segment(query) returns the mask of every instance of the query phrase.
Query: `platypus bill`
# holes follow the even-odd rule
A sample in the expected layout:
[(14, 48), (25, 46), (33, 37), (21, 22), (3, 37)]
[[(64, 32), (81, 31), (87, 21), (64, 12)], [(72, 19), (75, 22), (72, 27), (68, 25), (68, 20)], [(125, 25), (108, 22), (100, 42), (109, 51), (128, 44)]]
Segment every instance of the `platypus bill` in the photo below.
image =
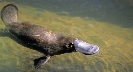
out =
[(28, 22), (23, 22), (21, 23), (17, 21), (18, 9), (15, 5), (11, 4), (9, 4), (4, 7), (3, 8), (1, 12), (1, 18), (5, 25), (6, 25), (6, 29), (15, 36), (19, 39), (24, 43), (28, 45), (28, 46), (35, 47), (37, 51), (38, 50), (40, 50), (46, 55), (43, 57), (35, 60), (34, 63), (36, 69), (45, 64), (52, 56), (61, 54), (66, 53), (74, 52), (77, 51), (82, 53), (85, 54), (89, 55), (94, 54), (97, 52), (98, 52), (99, 48), (97, 45), (87, 43), (83, 41), (73, 37), (65, 36), (60, 35), (52, 32), (51, 31), (46, 29), (46, 28), (36, 25), (33, 24)]

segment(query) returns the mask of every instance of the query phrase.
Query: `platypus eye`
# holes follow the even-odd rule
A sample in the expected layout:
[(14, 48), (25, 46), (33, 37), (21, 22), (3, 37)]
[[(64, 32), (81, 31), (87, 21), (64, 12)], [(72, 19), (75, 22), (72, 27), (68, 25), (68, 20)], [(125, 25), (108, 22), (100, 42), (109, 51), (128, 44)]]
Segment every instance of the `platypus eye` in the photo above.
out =
[(73, 43), (70, 43), (65, 46), (68, 48), (72, 48), (73, 47)]

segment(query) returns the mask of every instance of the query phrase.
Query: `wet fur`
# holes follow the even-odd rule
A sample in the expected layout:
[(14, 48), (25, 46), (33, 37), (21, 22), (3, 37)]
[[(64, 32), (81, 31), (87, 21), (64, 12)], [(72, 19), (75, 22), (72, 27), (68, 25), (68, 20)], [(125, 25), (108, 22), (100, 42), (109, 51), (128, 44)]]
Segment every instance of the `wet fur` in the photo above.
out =
[[(29, 45), (33, 47), (34, 45), (34, 47), (43, 49), (43, 53), (47, 55), (51, 55), (51, 56), (64, 53), (71, 52), (75, 50), (72, 44), (72, 43), (75, 39), (75, 38), (64, 36), (59, 35), (52, 32), (43, 27), (36, 25), (34, 25), (28, 22), (23, 22), (25, 23), (19, 23), (21, 24), (17, 23), (11, 24), (9, 28), (8, 26), (8, 30), (11, 31), (9, 32), (13, 34), (24, 42), (24, 43)], [(47, 36), (51, 36), (50, 38)]]
[(75, 39), (76, 38), (71, 37), (63, 36), (56, 34), (45, 28), (37, 25), (31, 24), (33, 23), (25, 22), (21, 23), (17, 22), (17, 14), (18, 10), (17, 7), (11, 4), (10, 4), (6, 6), (2, 9), (1, 13), (1, 17), (6, 26), (6, 29), (11, 33), (17, 37), (18, 39), (22, 40), (23, 44), (24, 43), (28, 45), (26, 46), (33, 47), (37, 50), (39, 49), (40, 50), (44, 50), (42, 51), (45, 55), (49, 55), (51, 56), (64, 53), (71, 52), (75, 51), (75, 49), (73, 45), (74, 44), (72, 44)]

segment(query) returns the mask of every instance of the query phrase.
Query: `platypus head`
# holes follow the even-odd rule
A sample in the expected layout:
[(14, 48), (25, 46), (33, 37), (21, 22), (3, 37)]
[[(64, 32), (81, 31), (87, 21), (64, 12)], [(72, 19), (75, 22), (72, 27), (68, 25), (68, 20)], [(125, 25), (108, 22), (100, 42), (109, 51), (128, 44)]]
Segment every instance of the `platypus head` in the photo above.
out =
[(99, 51), (99, 47), (97, 45), (91, 44), (84, 42), (81, 40), (75, 39), (75, 41), (73, 43), (76, 50), (77, 51), (82, 53), (85, 54), (89, 55), (97, 53)]

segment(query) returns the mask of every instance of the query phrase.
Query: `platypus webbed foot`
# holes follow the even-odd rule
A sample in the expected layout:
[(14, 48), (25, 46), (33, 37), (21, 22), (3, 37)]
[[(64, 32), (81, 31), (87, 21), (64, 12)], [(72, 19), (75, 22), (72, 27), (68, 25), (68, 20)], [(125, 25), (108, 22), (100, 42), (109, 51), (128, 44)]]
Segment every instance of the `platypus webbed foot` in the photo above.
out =
[(41, 57), (39, 58), (34, 60), (34, 64), (36, 70), (37, 69), (46, 63), (51, 57), (52, 56), (43, 56), (45, 57)]

